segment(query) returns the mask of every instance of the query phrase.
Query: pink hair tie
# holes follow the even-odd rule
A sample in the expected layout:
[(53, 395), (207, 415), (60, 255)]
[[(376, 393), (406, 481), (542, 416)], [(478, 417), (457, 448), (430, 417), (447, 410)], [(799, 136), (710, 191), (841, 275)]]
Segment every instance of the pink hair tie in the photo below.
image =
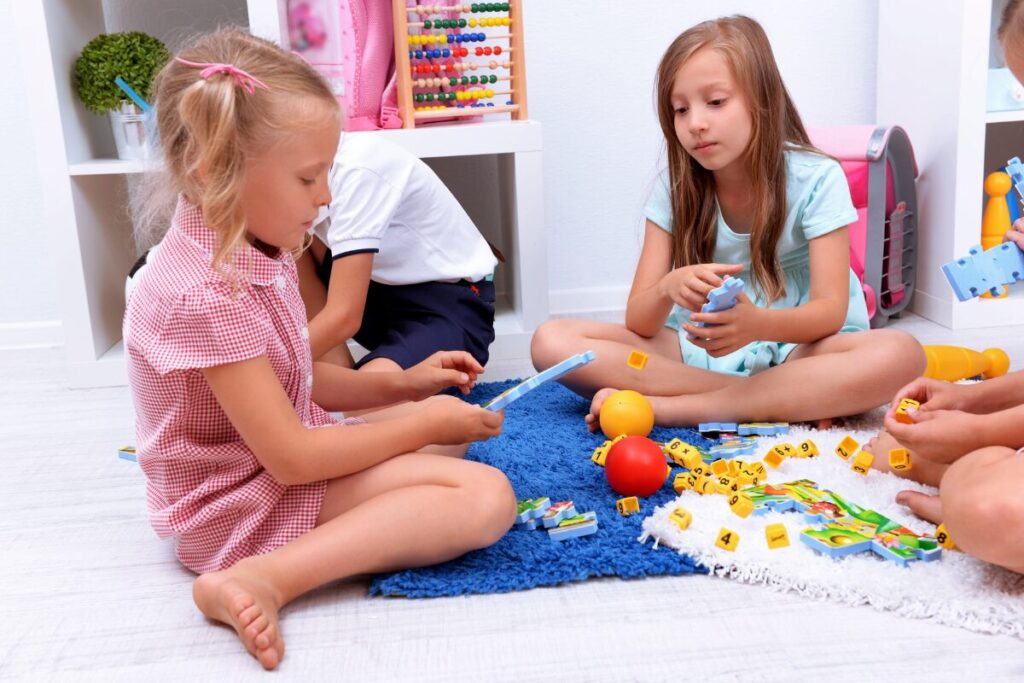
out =
[(267, 85), (247, 72), (232, 65), (219, 63), (198, 63), (189, 61), (177, 56), (176, 61), (187, 66), (201, 69), (200, 76), (204, 79), (208, 79), (212, 76), (219, 74), (225, 74), (231, 76), (234, 80), (236, 85), (240, 86), (251, 95), (255, 93), (255, 87), (259, 87), (269, 91), (270, 89)]

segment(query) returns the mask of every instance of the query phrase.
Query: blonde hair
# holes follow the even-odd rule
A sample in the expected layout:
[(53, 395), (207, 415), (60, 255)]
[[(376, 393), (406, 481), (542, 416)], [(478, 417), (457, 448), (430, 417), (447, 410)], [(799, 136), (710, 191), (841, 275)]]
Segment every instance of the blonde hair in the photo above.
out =
[(171, 59), (159, 73), (154, 84), (156, 121), (164, 167), (163, 173), (151, 175), (133, 191), (133, 208), (137, 221), (137, 242), (152, 241), (154, 227), (167, 216), (179, 192), (201, 209), (205, 222), (218, 234), (218, 244), (212, 263), (223, 271), (246, 236), (246, 223), (240, 200), (248, 159), (268, 149), (289, 134), (321, 124), (326, 116), (338, 116), (339, 105), (322, 77), (303, 58), (283, 50), (268, 41), (238, 29), (224, 29), (196, 39), (178, 53), (180, 58), (191, 62), (228, 64), (244, 71), (267, 86), (250, 93), (230, 74), (221, 73), (202, 78), (200, 69)]
[(752, 121), (751, 139), (745, 155), (755, 201), (750, 243), (753, 280), (769, 302), (776, 300), (785, 294), (784, 278), (777, 254), (777, 244), (782, 232), (787, 211), (785, 149), (801, 149), (817, 152), (811, 145), (806, 130), (782, 80), (768, 39), (761, 25), (746, 16), (731, 16), (701, 23), (680, 34), (667, 49), (659, 64), (655, 86), (659, 121), (666, 140), (673, 228), (672, 267), (711, 262), (715, 250), (717, 206), (713, 175), (685, 151), (675, 132), (675, 112), (671, 99), (675, 78), (682, 65), (703, 47), (714, 50), (723, 57), (746, 98)]

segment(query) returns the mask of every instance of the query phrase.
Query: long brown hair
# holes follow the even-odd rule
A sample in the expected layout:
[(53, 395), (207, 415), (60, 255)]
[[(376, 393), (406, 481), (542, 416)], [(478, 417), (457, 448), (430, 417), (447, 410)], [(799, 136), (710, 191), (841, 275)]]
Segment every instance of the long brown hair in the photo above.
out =
[(1020, 0), (1009, 0), (1003, 9), (997, 33), (998, 38), (1006, 51), (1009, 43), (1013, 43), (1016, 52), (1024, 52), (1024, 48), (1021, 44), (1024, 34), (1024, 2)]
[(338, 116), (339, 105), (322, 77), (300, 57), (239, 29), (224, 29), (199, 37), (179, 52), (180, 57), (191, 62), (229, 64), (247, 72), (267, 86), (249, 93), (229, 75), (216, 75), (204, 80), (199, 69), (171, 59), (157, 76), (154, 86), (158, 130), (165, 172), (159, 181), (165, 184), (160, 193), (166, 203), (167, 192), (182, 193), (200, 208), (206, 222), (218, 235), (218, 245), (212, 263), (223, 270), (245, 238), (246, 226), (241, 200), (247, 160), (294, 132), (317, 125), (330, 116)]
[(657, 71), (656, 92), (659, 121), (666, 140), (673, 227), (672, 267), (711, 262), (715, 248), (718, 210), (713, 173), (701, 166), (682, 146), (675, 131), (675, 112), (670, 98), (679, 68), (699, 50), (709, 48), (720, 53), (730, 68), (749, 105), (752, 122), (752, 136), (745, 156), (755, 199), (754, 217), (750, 237), (751, 265), (754, 282), (770, 303), (785, 294), (784, 278), (777, 254), (777, 246), (787, 213), (785, 152), (787, 148), (815, 151), (781, 77), (768, 38), (759, 23), (745, 16), (730, 16), (700, 23), (679, 35), (664, 53)]

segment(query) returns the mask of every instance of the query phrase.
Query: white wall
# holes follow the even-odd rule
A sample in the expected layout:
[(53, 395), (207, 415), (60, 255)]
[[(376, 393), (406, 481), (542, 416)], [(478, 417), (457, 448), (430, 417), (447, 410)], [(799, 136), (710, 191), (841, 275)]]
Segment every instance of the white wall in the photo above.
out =
[[(545, 213), (553, 312), (622, 306), (638, 253), (644, 199), (657, 170), (662, 143), (654, 114), (652, 90), (654, 70), (663, 50), (678, 33), (694, 23), (725, 14), (746, 13), (764, 23), (787, 84), (808, 126), (873, 122), (875, 110), (877, 0), (851, 0), (823, 3), (812, 0), (767, 3), (745, 0), (702, 3), (662, 0), (563, 2), (527, 0), (524, 11), (530, 116), (544, 124)], [(44, 247), (55, 226), (40, 225), (37, 219), (42, 201), (24, 100), (22, 70), (15, 49), (10, 6), (15, 0), (0, 0), (0, 143), (5, 153), (0, 159), (0, 246), (7, 258), (0, 272), (0, 346), (26, 338), (34, 328), (41, 338), (54, 338), (43, 323), (59, 318), (54, 264)], [(220, 8), (228, 19), (239, 2), (198, 3)], [(135, 22), (127, 9), (125, 27), (146, 29), (144, 15)], [(182, 0), (167, 4), (180, 8)]]
[(622, 308), (638, 255), (643, 226), (642, 209), (664, 148), (653, 105), (653, 84), (656, 66), (666, 46), (681, 32), (699, 21), (735, 13), (745, 13), (764, 24), (786, 83), (807, 126), (873, 123), (875, 103), (877, 0), (756, 2), (739, 0), (707, 2), (591, 0), (583, 5), (573, 2), (528, 2), (524, 12), (530, 117), (544, 124), (545, 215), (553, 312), (565, 312), (608, 303)]

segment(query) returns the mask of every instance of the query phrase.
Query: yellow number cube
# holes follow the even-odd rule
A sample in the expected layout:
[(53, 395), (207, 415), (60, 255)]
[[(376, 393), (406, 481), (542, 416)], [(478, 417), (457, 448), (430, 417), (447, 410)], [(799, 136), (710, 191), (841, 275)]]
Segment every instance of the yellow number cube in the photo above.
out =
[(696, 477), (689, 473), (678, 473), (673, 480), (673, 489), (677, 495), (682, 493), (682, 491), (692, 489), (696, 481)]
[(627, 365), (632, 368), (640, 370), (644, 369), (648, 361), (648, 354), (638, 350), (631, 350), (627, 358)]
[(738, 545), (739, 539), (739, 535), (735, 532), (726, 528), (722, 528), (719, 533), (715, 544), (716, 546), (728, 551), (734, 551)]
[(611, 445), (611, 441), (606, 441), (603, 445), (595, 449), (592, 456), (592, 462), (602, 467), (605, 466), (607, 455)]
[(789, 443), (783, 443), (775, 446), (772, 450), (783, 458), (794, 457), (797, 453), (796, 449)]
[(936, 540), (944, 549), (951, 550), (958, 549), (951, 538), (943, 523), (937, 527), (935, 535)]
[(780, 523), (766, 525), (765, 532), (768, 548), (775, 549), (789, 546), (788, 532), (784, 524)]
[(692, 521), (692, 516), (689, 511), (681, 507), (675, 507), (669, 515), (669, 519), (681, 530), (686, 530), (690, 525)]
[(835, 450), (836, 454), (844, 460), (848, 460), (855, 453), (859, 446), (859, 443), (849, 435), (846, 435)]
[(913, 424), (913, 421), (911, 417), (908, 413), (909, 409), (917, 410), (920, 406), (920, 402), (907, 398), (901, 399), (895, 412), (895, 419), (902, 423), (909, 424)]
[(711, 470), (715, 475), (720, 476), (725, 475), (728, 471), (728, 462), (723, 459), (719, 459), (714, 461), (711, 465)]
[(716, 492), (716, 481), (709, 477), (702, 475), (697, 478), (697, 479), (694, 485), (693, 490), (702, 495), (712, 494)]
[(763, 456), (764, 463), (765, 463), (774, 469), (778, 469), (784, 457), (773, 449)]
[(640, 510), (638, 498), (634, 496), (622, 498), (617, 500), (616, 505), (618, 511), (622, 516), (627, 517), (631, 514), (638, 512)]
[(816, 445), (812, 440), (808, 439), (799, 444), (797, 448), (798, 456), (801, 457), (816, 457), (820, 454)]
[(862, 450), (854, 457), (851, 469), (856, 472), (862, 475), (866, 475), (872, 464), (874, 455), (866, 451)]
[(734, 513), (742, 518), (748, 517), (754, 511), (754, 505), (751, 498), (746, 495), (735, 492), (729, 500), (730, 509)]
[(907, 450), (903, 448), (889, 450), (889, 465), (893, 470), (904, 471), (912, 469), (911, 459)]

